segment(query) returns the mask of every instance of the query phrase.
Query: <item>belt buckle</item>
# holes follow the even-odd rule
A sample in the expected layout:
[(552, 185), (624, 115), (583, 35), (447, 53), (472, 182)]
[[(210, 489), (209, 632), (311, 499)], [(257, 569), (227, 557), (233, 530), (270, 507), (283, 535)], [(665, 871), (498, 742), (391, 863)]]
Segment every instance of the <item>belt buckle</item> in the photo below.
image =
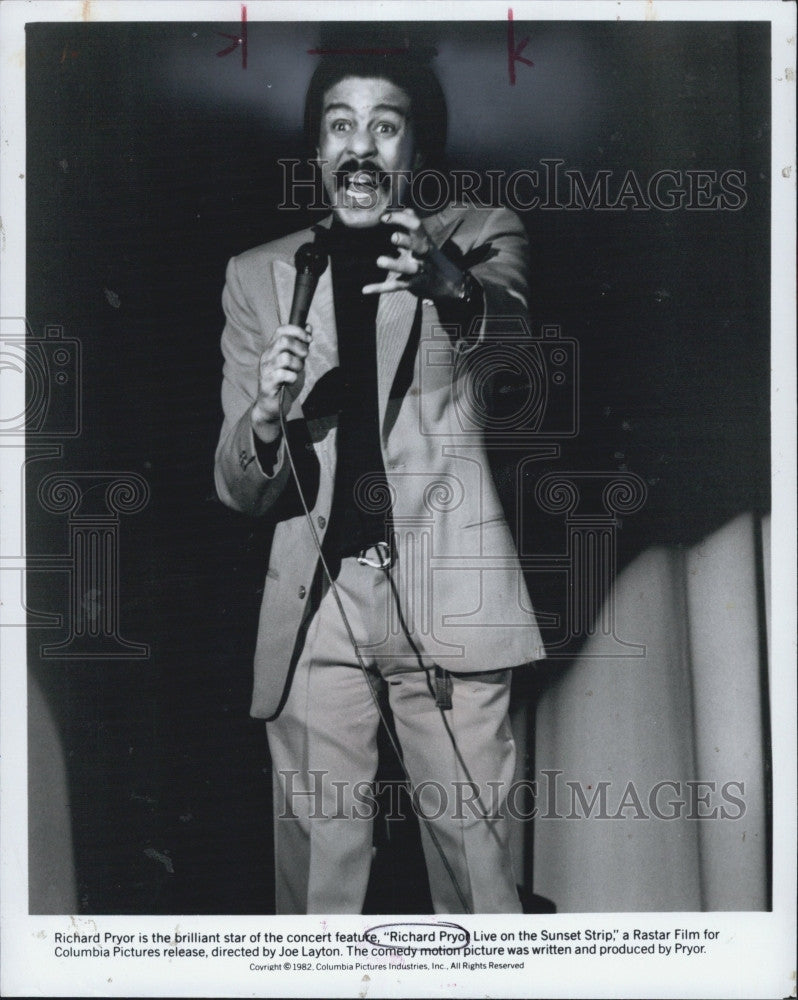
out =
[[(373, 568), (385, 569), (391, 566), (392, 558), (390, 548), (385, 541), (379, 541), (374, 545), (362, 550), (356, 558), (359, 564), (369, 566)], [(379, 562), (368, 558), (366, 554), (372, 548), (377, 550), (379, 557)]]

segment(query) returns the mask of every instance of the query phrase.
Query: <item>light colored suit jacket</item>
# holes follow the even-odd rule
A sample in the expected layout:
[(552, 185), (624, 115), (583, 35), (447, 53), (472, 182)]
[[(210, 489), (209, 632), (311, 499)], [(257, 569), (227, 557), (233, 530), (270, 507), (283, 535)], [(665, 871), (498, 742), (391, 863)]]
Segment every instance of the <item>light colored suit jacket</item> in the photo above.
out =
[[(510, 210), (451, 207), (422, 222), (432, 241), (462, 254), (484, 293), (485, 317), (473, 331), (443, 328), (435, 305), (406, 291), (380, 295), (376, 322), (378, 399), (382, 456), (392, 496), (392, 519), (398, 548), (397, 581), (405, 619), (426, 654), (449, 671), (474, 672), (512, 667), (544, 657), (543, 646), (510, 533), (490, 473), (479, 419), (485, 387), (490, 380), (490, 347), (508, 327), (527, 329), (527, 242), (521, 223)], [(257, 458), (249, 415), (257, 394), (258, 362), (278, 326), (287, 323), (295, 280), (294, 255), (299, 246), (313, 238), (312, 231), (302, 231), (232, 258), (228, 266), (223, 302), (227, 320), (222, 337), (224, 421), (216, 453), (215, 482), (221, 501), (238, 511), (277, 519), (263, 595), (256, 650), (252, 716), (270, 718), (278, 712), (318, 562), (317, 549), (302, 509), (285, 501), (294, 489), (283, 441), (274, 468), (266, 475)], [(329, 519), (336, 463), (336, 415), (312, 404), (321, 379), (338, 365), (332, 282), (329, 267), (319, 280), (308, 317), (314, 334), (299, 393), (288, 414), (289, 436), (304, 468), (311, 467), (306, 486), (313, 522), (321, 541)]]

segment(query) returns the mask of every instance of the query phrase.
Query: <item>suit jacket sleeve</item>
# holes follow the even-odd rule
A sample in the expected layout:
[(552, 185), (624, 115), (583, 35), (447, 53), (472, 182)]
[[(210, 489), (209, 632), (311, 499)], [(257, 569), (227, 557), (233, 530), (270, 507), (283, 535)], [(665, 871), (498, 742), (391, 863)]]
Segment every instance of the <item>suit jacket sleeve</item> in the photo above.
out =
[(528, 299), (529, 251), (525, 229), (516, 214), (504, 207), (478, 213), (482, 223), (471, 247), (465, 250), (460, 263), (464, 270), (468, 270), (484, 291), (484, 311), (471, 328), (463, 333), (469, 340), (478, 342), (490, 337), (495, 330), (505, 330), (505, 324), (496, 322), (510, 317), (528, 317)]
[(264, 470), (259, 462), (251, 419), (251, 413), (257, 394), (259, 358), (268, 344), (263, 331), (248, 301), (239, 276), (236, 258), (232, 258), (228, 264), (222, 300), (226, 321), (221, 340), (221, 348), (224, 359), (222, 393), (224, 419), (215, 457), (215, 485), (220, 500), (235, 510), (254, 515), (262, 515), (269, 512), (283, 492), (289, 479), (290, 471), (283, 441), (279, 447), (273, 469)]

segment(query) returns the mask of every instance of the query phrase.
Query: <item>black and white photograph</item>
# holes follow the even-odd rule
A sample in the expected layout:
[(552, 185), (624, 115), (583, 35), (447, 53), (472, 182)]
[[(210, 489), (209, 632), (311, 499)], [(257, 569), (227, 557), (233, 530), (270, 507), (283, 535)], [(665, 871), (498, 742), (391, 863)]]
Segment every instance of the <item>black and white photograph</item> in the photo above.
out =
[(0, 457), (2, 461), (2, 993), (11, 996), (795, 996), (795, 6), (777, 3), (334, 3), (2, 2)]

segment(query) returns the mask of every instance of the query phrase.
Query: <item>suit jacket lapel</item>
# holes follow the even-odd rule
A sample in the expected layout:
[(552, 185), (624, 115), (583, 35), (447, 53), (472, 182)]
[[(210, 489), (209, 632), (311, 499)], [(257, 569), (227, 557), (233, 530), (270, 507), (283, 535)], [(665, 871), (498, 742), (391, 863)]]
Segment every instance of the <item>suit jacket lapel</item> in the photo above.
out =
[[(381, 433), (385, 431), (385, 421), (388, 401), (400, 361), (404, 353), (416, 313), (420, 305), (418, 298), (409, 292), (382, 293), (379, 304), (376, 323), (377, 341), (378, 397)], [(461, 215), (450, 218), (444, 213), (423, 220), (423, 225), (429, 236), (438, 247), (442, 246), (459, 228), (463, 220)]]
[(457, 232), (464, 220), (464, 215), (451, 216), (445, 211), (422, 220), (422, 224), (431, 240), (440, 248)]
[(384, 427), (388, 401), (400, 361), (405, 349), (419, 302), (416, 296), (406, 291), (381, 294), (379, 303), (376, 322), (377, 354), (378, 405), (381, 432)]

